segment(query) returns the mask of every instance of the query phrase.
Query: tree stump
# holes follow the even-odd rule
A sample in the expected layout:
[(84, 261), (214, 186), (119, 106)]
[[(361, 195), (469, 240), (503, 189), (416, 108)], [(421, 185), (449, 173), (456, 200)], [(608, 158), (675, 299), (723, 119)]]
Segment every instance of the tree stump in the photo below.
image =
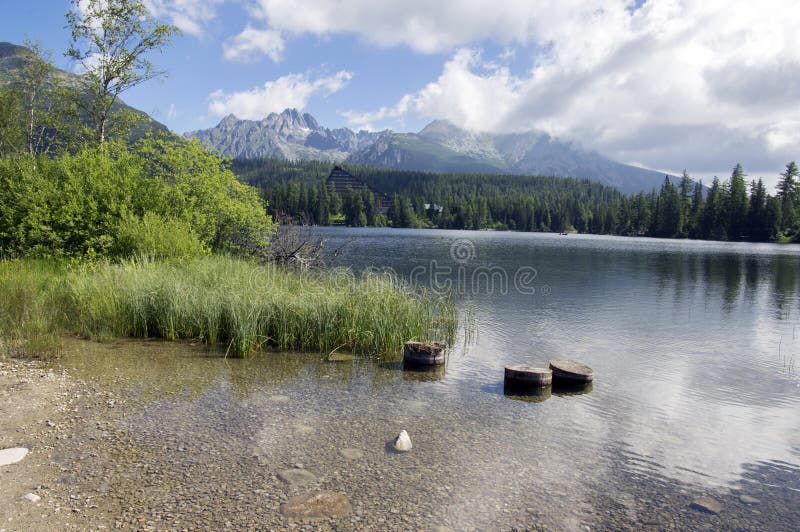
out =
[(405, 343), (403, 360), (405, 364), (417, 366), (439, 366), (445, 364), (445, 353), (446, 345), (438, 342), (424, 342), (410, 341)]
[(552, 360), (549, 365), (552, 372), (553, 380), (576, 384), (583, 383), (588, 383), (593, 381), (594, 372), (590, 367), (572, 360)]
[(553, 372), (549, 369), (520, 364), (521, 365), (513, 365), (505, 366), (505, 384), (514, 387), (521, 387), (540, 388), (548, 386), (552, 383)]

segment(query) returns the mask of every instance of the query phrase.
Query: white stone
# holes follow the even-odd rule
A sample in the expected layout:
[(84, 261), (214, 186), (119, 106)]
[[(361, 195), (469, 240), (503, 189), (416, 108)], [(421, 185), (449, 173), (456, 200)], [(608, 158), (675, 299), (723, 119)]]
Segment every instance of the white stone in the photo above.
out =
[(27, 448), (18, 447), (16, 448), (11, 448), (0, 450), (0, 466), (10, 465), (18, 462), (22, 460), (27, 455), (29, 451)]
[(33, 493), (27, 493), (23, 498), (31, 502), (32, 503), (36, 503), (40, 501), (41, 497)]
[(394, 447), (397, 451), (406, 452), (412, 450), (412, 443), (408, 434), (406, 430), (402, 430), (399, 434), (395, 440)]

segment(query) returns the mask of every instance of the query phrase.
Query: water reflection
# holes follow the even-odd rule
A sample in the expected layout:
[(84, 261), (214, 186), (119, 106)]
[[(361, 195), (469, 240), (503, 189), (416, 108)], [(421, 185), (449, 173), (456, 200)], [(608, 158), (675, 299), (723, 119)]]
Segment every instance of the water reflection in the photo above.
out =
[(446, 376), (446, 366), (444, 365), (427, 367), (418, 365), (410, 364), (404, 362), (399, 365), (399, 369), (402, 370), (403, 378), (406, 382), (433, 382), (440, 381)]
[(594, 386), (592, 382), (586, 383), (576, 383), (554, 382), (552, 386), (552, 393), (561, 396), (573, 396), (587, 394), (592, 391)]
[(538, 387), (534, 388), (517, 385), (510, 383), (503, 383), (503, 392), (506, 397), (510, 399), (523, 401), (527, 402), (538, 403), (545, 401), (550, 398), (553, 392), (551, 386), (543, 387)]
[[(412, 257), (453, 265), (448, 249), (453, 241), (468, 239), (475, 245), (472, 261), (458, 264), (468, 275), (477, 268), (500, 267), (512, 272), (522, 264), (536, 268), (538, 288), (549, 287), (533, 295), (516, 292), (469, 294), (480, 332), (473, 349), (461, 358), (450, 359), (446, 382), (454, 388), (473, 386), (486, 391), (494, 390), (501, 366), (511, 363), (541, 365), (554, 358), (578, 358), (596, 369), (599, 381), (588, 395), (573, 398), (586, 410), (586, 419), (600, 418), (611, 428), (609, 442), (598, 436), (588, 438), (608, 446), (631, 445), (647, 455), (656, 453), (661, 469), (679, 479), (697, 482), (727, 483), (737, 478), (744, 463), (778, 457), (790, 459), (787, 437), (800, 431), (798, 391), (800, 380), (790, 361), (800, 347), (794, 324), (800, 302), (800, 247), (597, 237), (556, 238), (546, 235), (470, 232), (407, 231), (401, 239), (394, 239), (395, 231), (351, 231), (368, 239), (363, 248), (357, 240), (346, 260), (355, 268), (378, 260), (403, 274), (407, 265), (390, 257)], [(721, 447), (729, 449), (722, 458), (713, 450)], [(331, 230), (329, 237), (335, 240), (339, 230)]]

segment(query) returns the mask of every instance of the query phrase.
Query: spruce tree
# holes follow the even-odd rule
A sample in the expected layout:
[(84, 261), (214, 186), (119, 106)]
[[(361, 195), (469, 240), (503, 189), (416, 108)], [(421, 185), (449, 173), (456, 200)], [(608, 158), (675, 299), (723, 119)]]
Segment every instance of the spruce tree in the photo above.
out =
[(797, 222), (798, 192), (798, 177), (800, 177), (800, 172), (795, 162), (791, 161), (786, 166), (786, 170), (780, 175), (781, 179), (778, 183), (777, 188), (781, 203), (782, 216), (781, 221), (781, 229), (785, 232), (791, 232), (796, 228)]
[(738, 240), (742, 238), (747, 231), (748, 201), (745, 179), (745, 175), (741, 165), (737, 164), (734, 168), (730, 178), (728, 212), (729, 217), (728, 226), (728, 235), (731, 240)]

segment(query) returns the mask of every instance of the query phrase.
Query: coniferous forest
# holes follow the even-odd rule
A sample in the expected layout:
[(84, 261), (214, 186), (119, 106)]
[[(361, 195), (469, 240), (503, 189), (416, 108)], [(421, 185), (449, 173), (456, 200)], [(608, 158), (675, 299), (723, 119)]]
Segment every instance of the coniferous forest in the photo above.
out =
[(595, 182), (570, 178), (484, 174), (446, 174), (378, 169), (357, 165), (347, 165), (346, 170), (376, 191), (392, 199), (385, 216), (379, 210), (379, 201), (369, 189), (347, 190), (339, 195), (325, 184), (333, 165), (327, 162), (262, 159), (233, 161), (233, 170), (243, 180), (260, 188), (273, 215), (291, 218), (302, 223), (325, 225), (340, 223), (351, 226), (430, 227), (454, 229), (481, 229), (531, 231), (576, 231), (582, 233), (740, 241), (800, 241), (798, 179), (800, 173), (795, 162), (787, 163), (774, 194), (769, 191), (761, 178), (749, 180), (741, 165), (736, 165), (728, 179), (714, 178), (710, 186), (694, 179), (686, 172), (678, 179), (666, 176), (660, 188), (629, 196)]

